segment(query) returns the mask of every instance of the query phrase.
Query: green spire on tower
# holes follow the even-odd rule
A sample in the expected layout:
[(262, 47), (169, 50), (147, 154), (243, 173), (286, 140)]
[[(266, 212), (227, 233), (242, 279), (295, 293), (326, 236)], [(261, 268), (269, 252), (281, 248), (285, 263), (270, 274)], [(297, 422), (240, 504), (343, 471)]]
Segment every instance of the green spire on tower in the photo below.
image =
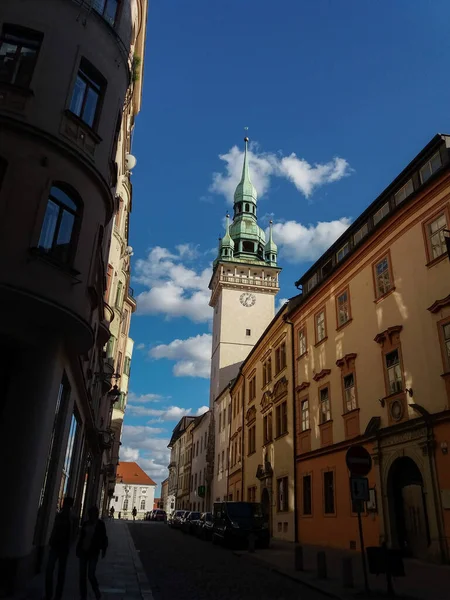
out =
[(273, 226), (273, 221), (271, 220), (269, 224), (269, 238), (265, 246), (264, 253), (265, 261), (272, 266), (276, 266), (277, 262), (277, 253), (278, 251), (277, 246), (273, 240), (272, 232)]
[[(238, 212), (244, 212), (256, 215), (257, 192), (250, 179), (248, 159), (248, 147), (249, 137), (244, 138), (245, 145), (244, 160), (241, 179), (236, 189), (234, 196), (235, 212), (238, 204), (239, 206), (240, 204)], [(247, 206), (243, 203), (250, 203), (250, 206)]]

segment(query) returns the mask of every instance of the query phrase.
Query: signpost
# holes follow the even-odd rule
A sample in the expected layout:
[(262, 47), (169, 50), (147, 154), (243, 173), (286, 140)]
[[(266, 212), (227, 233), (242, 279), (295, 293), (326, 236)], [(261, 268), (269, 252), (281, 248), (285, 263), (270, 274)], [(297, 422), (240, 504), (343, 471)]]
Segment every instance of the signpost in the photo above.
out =
[(372, 466), (372, 460), (370, 454), (363, 446), (356, 445), (350, 447), (346, 454), (346, 463), (351, 475), (350, 480), (351, 499), (357, 504), (358, 524), (362, 562), (365, 586), (365, 592), (370, 593), (369, 587), (362, 526), (361, 513), (363, 502), (369, 501), (369, 489), (368, 480), (366, 476), (370, 471)]

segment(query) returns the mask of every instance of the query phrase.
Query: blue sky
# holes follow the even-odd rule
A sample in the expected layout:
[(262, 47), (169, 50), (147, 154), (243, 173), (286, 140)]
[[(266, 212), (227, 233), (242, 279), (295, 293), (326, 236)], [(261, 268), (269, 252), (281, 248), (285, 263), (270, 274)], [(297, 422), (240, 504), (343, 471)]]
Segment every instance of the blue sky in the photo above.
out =
[(158, 483), (166, 476), (168, 436), (184, 410), (194, 414), (208, 402), (211, 315), (207, 289), (214, 252), (241, 165), (245, 125), (252, 141), (251, 174), (259, 195), (258, 214), (262, 227), (272, 218), (282, 269), (280, 299), (297, 294), (293, 283), (385, 187), (437, 132), (450, 132), (450, 82), (447, 65), (450, 42), (444, 25), (450, 22), (449, 0), (397, 0), (389, 2), (317, 0), (313, 2), (254, 0), (209, 1), (151, 0), (149, 9), (142, 109), (136, 121), (132, 153), (139, 159), (133, 173), (133, 209), (130, 226), (130, 244), (134, 247), (132, 285), (138, 300), (138, 312), (132, 319), (131, 336), (135, 340), (128, 410), (125, 419), (122, 460), (137, 460)]

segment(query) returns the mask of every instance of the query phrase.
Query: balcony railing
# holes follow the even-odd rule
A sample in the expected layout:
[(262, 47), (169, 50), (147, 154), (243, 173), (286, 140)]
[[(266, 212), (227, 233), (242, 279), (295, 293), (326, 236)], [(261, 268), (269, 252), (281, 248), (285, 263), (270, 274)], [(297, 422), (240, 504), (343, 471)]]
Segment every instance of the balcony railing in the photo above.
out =
[(236, 276), (224, 275), (221, 277), (221, 281), (239, 284), (248, 284), (257, 286), (272, 287), (278, 287), (277, 281), (266, 279), (255, 278), (249, 277), (242, 277)]

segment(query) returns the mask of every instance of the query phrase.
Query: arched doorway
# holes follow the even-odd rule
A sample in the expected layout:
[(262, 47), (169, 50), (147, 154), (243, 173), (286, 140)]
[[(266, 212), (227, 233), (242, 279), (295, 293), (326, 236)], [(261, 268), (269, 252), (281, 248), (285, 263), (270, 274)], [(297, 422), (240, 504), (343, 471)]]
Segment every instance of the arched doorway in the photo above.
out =
[(269, 530), (272, 536), (271, 512), (270, 507), (270, 495), (268, 489), (265, 487), (262, 492), (261, 496), (261, 500), (263, 515), (268, 519), (269, 525)]
[(422, 475), (416, 463), (409, 457), (405, 456), (396, 459), (391, 466), (388, 477), (388, 495), (392, 542), (394, 546), (402, 549), (405, 555), (420, 558), (425, 558), (430, 541), (429, 526), (424, 495)]

